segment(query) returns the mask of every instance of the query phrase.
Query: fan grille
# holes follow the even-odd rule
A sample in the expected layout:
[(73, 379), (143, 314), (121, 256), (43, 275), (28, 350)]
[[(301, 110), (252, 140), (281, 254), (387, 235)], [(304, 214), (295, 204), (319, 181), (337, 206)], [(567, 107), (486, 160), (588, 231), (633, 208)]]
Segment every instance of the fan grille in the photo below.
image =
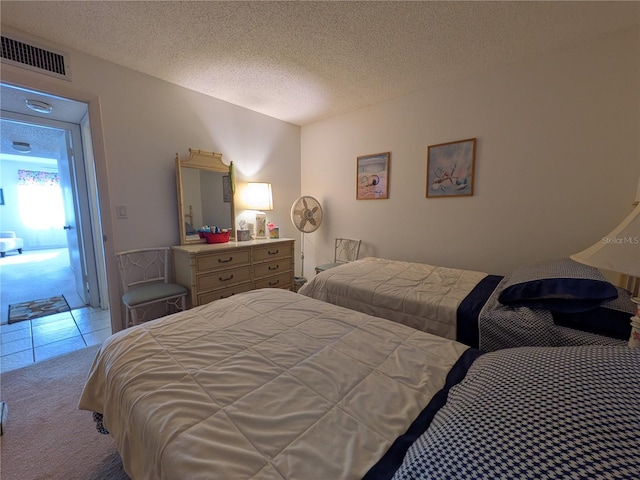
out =
[(309, 233), (313, 232), (319, 228), (322, 222), (323, 214), (321, 205), (316, 199), (310, 196), (302, 196), (293, 203), (291, 210), (291, 218), (294, 225), (298, 230), (304, 233)]

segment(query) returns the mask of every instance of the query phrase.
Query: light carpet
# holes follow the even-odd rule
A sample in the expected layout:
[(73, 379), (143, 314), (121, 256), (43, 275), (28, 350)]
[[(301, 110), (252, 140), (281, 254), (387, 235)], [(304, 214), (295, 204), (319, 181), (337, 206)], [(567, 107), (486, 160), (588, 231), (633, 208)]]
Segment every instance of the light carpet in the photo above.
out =
[(25, 251), (22, 255), (8, 255), (0, 260), (0, 323), (6, 323), (8, 319), (8, 305), (63, 294), (72, 310), (85, 306), (85, 302), (80, 297), (76, 291), (75, 276), (70, 267), (68, 248)]
[(69, 311), (70, 308), (64, 296), (62, 295), (52, 297), (13, 304), (9, 305), (8, 316), (8, 323), (10, 324), (26, 320), (30, 320), (58, 313)]
[(36, 363), (31, 366), (3, 373), (0, 377), (0, 398), (6, 402), (8, 410), (4, 433), (0, 438), (0, 479), (5, 480), (129, 480), (128, 475), (124, 471), (113, 440), (110, 436), (97, 433), (91, 412), (78, 410), (78, 403), (80, 395), (98, 346), (92, 346), (64, 355)]

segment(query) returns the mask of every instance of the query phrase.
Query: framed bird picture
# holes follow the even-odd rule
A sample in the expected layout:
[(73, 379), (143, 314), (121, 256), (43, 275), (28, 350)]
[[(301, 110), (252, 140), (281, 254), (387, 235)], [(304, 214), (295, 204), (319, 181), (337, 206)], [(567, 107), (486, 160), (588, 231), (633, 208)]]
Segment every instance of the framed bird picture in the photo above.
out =
[(474, 178), (475, 156), (476, 138), (428, 146), (427, 155), (426, 197), (441, 197), (472, 196), (474, 189)]

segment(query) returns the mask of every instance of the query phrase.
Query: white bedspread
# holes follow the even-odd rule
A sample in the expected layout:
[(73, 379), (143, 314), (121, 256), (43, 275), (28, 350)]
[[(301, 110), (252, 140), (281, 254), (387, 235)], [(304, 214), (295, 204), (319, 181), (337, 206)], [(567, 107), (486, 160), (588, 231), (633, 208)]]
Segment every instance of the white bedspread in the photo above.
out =
[[(104, 413), (104, 424), (116, 441), (126, 470), (133, 479), (339, 479), (360, 478), (381, 457), (398, 435), (403, 434), (416, 416), (443, 385), (448, 372), (467, 346), (400, 325), (279, 289), (265, 289), (244, 293), (122, 331), (105, 341), (92, 366), (80, 402), (80, 409)], [(87, 428), (92, 428), (88, 414)]]
[(450, 339), (456, 339), (456, 311), (462, 301), (487, 274), (486, 273), (371, 257), (362, 259), (336, 267), (318, 274), (300, 289), (299, 293), (330, 303), (398, 322), (420, 330)]

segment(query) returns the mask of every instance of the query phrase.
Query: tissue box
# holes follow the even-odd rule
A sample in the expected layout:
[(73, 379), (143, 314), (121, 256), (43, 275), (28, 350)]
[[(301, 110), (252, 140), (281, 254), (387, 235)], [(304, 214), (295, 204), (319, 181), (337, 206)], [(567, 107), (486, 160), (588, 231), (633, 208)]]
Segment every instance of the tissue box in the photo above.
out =
[(280, 238), (279, 237), (279, 229), (280, 228), (276, 227), (269, 231), (269, 238), (276, 239)]
[(249, 230), (237, 230), (236, 233), (236, 240), (239, 241), (247, 241), (251, 239), (251, 231)]

